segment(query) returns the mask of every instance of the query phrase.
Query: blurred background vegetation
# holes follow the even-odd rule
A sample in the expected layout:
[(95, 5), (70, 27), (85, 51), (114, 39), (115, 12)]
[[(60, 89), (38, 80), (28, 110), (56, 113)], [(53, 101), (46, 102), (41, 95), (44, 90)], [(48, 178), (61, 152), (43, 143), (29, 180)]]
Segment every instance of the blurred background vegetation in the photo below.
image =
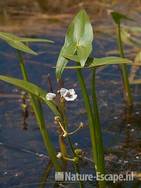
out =
[(73, 15), (82, 8), (85, 8), (90, 16), (92, 21), (96, 24), (107, 23), (108, 25), (109, 19), (109, 12), (111, 9), (123, 12), (125, 14), (132, 15), (138, 18), (141, 8), (141, 0), (125, 0), (127, 1), (119, 0), (5, 0), (0, 2), (0, 31), (10, 31), (17, 32), (21, 31), (28, 33), (31, 31), (31, 33), (35, 32), (39, 32), (41, 33), (45, 31), (45, 29), (53, 28), (58, 27), (65, 25), (69, 23)]

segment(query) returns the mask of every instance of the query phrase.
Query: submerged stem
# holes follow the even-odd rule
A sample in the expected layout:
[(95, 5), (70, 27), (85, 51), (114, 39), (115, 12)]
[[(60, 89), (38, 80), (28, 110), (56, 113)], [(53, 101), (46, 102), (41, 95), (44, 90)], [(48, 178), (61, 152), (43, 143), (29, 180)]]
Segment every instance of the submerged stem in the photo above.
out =
[(96, 87), (96, 69), (94, 69), (92, 73), (92, 93), (93, 105), (94, 119), (95, 123), (96, 139), (98, 145), (97, 150), (97, 155), (98, 171), (99, 171), (103, 174), (105, 174), (105, 170), (104, 155), (103, 141), (102, 137), (102, 133), (100, 124), (99, 111), (97, 102)]
[[(128, 108), (132, 108), (133, 103), (131, 91), (128, 77), (128, 72), (127, 65), (123, 64), (120, 65), (122, 80), (123, 80), (124, 92), (124, 96), (126, 103), (127, 101)], [(121, 27), (120, 23), (118, 24), (117, 25), (117, 42), (119, 50), (120, 55), (123, 59), (125, 57), (124, 52), (123, 45), (121, 37)]]

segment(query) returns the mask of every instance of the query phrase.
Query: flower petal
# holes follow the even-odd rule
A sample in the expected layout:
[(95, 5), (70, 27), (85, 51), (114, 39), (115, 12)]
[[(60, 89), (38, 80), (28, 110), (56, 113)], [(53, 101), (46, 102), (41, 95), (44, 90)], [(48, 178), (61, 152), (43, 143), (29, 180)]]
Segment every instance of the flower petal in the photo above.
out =
[(66, 95), (66, 94), (68, 91), (69, 90), (65, 88), (61, 88), (60, 91), (61, 98), (62, 97), (65, 95)]
[(54, 93), (47, 93), (46, 98), (48, 100), (53, 100), (56, 96), (56, 94)]
[(66, 101), (73, 101), (77, 98), (77, 94), (74, 95), (68, 96), (66, 96), (64, 97)]
[(69, 89), (68, 92), (72, 95), (76, 94), (75, 93), (75, 90), (73, 89)]

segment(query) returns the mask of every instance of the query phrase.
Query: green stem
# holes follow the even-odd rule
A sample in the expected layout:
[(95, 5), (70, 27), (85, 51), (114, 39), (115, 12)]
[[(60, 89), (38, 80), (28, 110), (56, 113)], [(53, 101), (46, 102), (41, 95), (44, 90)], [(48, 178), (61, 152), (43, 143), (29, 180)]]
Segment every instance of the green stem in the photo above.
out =
[[(59, 163), (58, 163), (56, 155), (57, 155), (57, 154), (52, 143), (45, 125), (45, 121), (44, 119), (42, 107), (40, 102), (37, 97), (36, 97), (33, 95), (29, 94), (30, 99), (31, 101), (31, 105), (35, 114), (36, 119), (39, 126), (42, 137), (46, 148), (54, 166), (57, 171), (61, 171), (61, 168)], [(20, 51), (17, 51), (17, 56), (19, 61), (22, 74), (24, 80), (28, 81), (28, 75), (25, 67), (24, 60), (22, 56)]]
[[(128, 72), (127, 65), (123, 64), (121, 65), (120, 66), (121, 72), (124, 88), (124, 95), (125, 101), (126, 101), (129, 108), (131, 108), (133, 104), (132, 96), (128, 77)], [(121, 33), (121, 27), (120, 23), (118, 24), (117, 25), (117, 42), (119, 50), (120, 55), (123, 59), (125, 57), (124, 53), (123, 42), (122, 44)]]
[[(100, 133), (95, 132), (98, 130), (99, 132), (99, 128), (96, 128), (97, 125), (95, 125), (96, 121), (95, 123), (95, 118), (94, 118), (92, 109), (90, 101), (87, 90), (83, 75), (82, 74), (81, 70), (78, 69), (77, 72), (78, 79), (80, 84), (82, 95), (84, 100), (85, 106), (87, 112), (89, 128), (90, 130), (90, 134), (92, 146), (93, 162), (94, 160), (96, 172), (99, 172), (101, 174), (105, 173), (104, 166), (104, 164), (102, 167), (100, 166), (101, 164), (99, 160), (103, 158), (103, 155), (102, 157), (100, 156), (101, 154), (104, 155), (101, 153), (99, 153), (100, 149), (98, 149), (99, 145), (99, 137), (98, 139), (97, 134), (99, 135)], [(99, 188), (104, 188), (106, 187), (105, 182), (106, 181), (99, 181)], [(104, 160), (102, 163), (103, 164)]]
[(82, 94), (84, 101), (86, 109), (86, 110), (88, 117), (88, 122), (90, 130), (90, 133), (92, 145), (93, 161), (95, 162), (95, 166), (97, 163), (97, 159), (96, 144), (95, 140), (96, 134), (95, 136), (94, 120), (93, 114), (91, 106), (89, 97), (87, 91), (86, 85), (82, 74), (81, 70), (77, 70), (77, 74), (81, 89)]
[(103, 174), (105, 174), (105, 170), (104, 155), (103, 141), (102, 137), (102, 133), (100, 124), (99, 111), (97, 102), (96, 87), (96, 69), (94, 69), (92, 75), (92, 91), (93, 107), (94, 116), (95, 124), (95, 130), (97, 134), (96, 135), (96, 140), (98, 145), (97, 150), (98, 170)]
[[(63, 166), (63, 171), (66, 171), (67, 166), (67, 162), (68, 161), (64, 160), (65, 155), (67, 158), (67, 149), (65, 141), (63, 136), (61, 135), (59, 135), (59, 142), (60, 152), (61, 152), (63, 156), (62, 160)], [(59, 132), (59, 134), (60, 134), (60, 133)]]

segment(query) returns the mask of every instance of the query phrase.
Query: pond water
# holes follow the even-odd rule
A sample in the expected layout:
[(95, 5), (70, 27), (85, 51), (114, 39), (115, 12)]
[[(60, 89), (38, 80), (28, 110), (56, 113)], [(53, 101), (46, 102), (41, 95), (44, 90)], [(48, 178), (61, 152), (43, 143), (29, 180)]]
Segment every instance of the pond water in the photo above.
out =
[[(0, 81), (0, 188), (25, 188), (58, 187), (54, 183), (54, 172), (52, 172), (46, 182), (46, 170), (49, 160), (45, 150), (39, 130), (31, 112), (27, 121), (28, 125), (28, 130), (22, 130), (23, 119), (20, 104), (20, 92), (15, 90), (15, 88)], [(126, 114), (125, 105), (123, 100), (122, 85), (120, 78), (120, 73), (119, 68), (115, 65), (98, 68), (97, 73), (97, 94), (99, 101), (99, 106), (105, 151), (106, 169), (108, 173), (118, 173), (128, 171), (133, 171), (140, 175), (141, 169), (141, 96), (141, 85), (132, 86), (132, 90), (134, 98), (134, 110), (129, 123), (126, 118)], [(61, 45), (63, 44), (63, 34), (65, 34), (64, 30), (58, 31), (48, 36), (35, 36), (38, 37), (48, 38), (55, 41), (55, 44), (48, 45), (46, 44), (35, 44), (31, 46), (40, 54), (35, 57), (25, 55), (27, 69), (31, 80), (35, 83), (47, 90), (48, 90), (47, 77), (49, 73), (55, 91), (56, 86), (55, 71), (52, 67), (55, 65)], [(69, 118), (69, 129), (74, 130), (79, 124), (81, 120), (84, 123), (85, 127), (72, 137), (73, 142), (79, 147), (83, 149), (88, 160), (82, 163), (81, 167), (81, 171), (92, 172), (92, 166), (90, 161), (91, 157), (90, 152), (91, 154), (89, 134), (87, 126), (86, 116), (80, 91), (79, 84), (77, 80), (75, 71), (68, 71), (63, 74), (64, 82), (66, 88), (74, 88), (78, 94), (78, 98), (75, 102), (67, 104), (67, 108), (70, 115)], [(20, 78), (20, 71), (17, 59), (16, 58), (15, 51), (2, 41), (0, 41), (0, 74), (9, 75)], [(46, 124), (49, 130), (53, 142), (58, 149), (58, 140), (52, 114), (45, 106), (44, 111), (46, 119)], [(95, 49), (94, 53), (96, 57), (104, 56), (105, 51), (112, 49), (115, 47), (114, 41), (107, 42), (100, 40), (95, 40), (94, 49)], [(111, 185), (111, 187), (141, 187), (139, 180), (138, 179), (133, 182)], [(91, 74), (89, 70), (84, 71), (88, 88), (91, 78)], [(78, 187), (78, 185), (73, 184), (69, 184), (65, 187)], [(87, 187), (95, 187), (95, 184), (87, 184)]]

